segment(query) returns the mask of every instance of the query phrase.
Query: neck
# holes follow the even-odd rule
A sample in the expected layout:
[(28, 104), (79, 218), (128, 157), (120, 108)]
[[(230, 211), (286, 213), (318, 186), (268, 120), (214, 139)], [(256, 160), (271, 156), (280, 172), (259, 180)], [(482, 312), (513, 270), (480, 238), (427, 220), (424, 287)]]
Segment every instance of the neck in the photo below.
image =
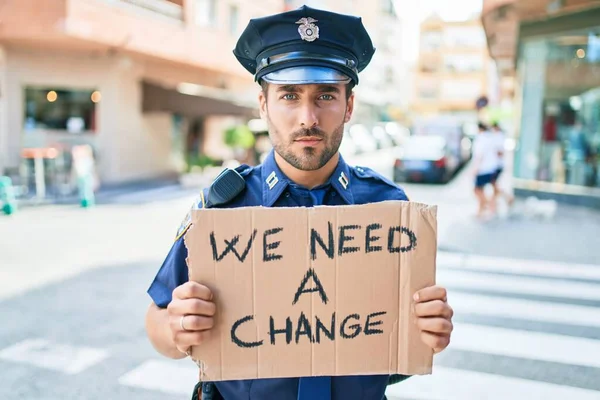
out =
[(297, 169), (286, 161), (275, 151), (275, 161), (283, 173), (292, 181), (297, 184), (310, 189), (326, 183), (336, 168), (339, 161), (339, 153), (336, 153), (324, 166), (317, 170), (311, 171), (305, 171)]

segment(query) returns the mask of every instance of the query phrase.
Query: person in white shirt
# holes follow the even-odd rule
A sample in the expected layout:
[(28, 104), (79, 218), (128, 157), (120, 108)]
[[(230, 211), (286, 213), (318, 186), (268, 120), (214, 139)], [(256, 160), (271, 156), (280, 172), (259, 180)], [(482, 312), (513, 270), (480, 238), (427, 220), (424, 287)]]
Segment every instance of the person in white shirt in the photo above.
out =
[(493, 184), (498, 168), (498, 156), (497, 143), (493, 135), (489, 131), (487, 126), (481, 122), (478, 124), (479, 132), (474, 141), (473, 148), (473, 174), (475, 178), (475, 186), (474, 191), (479, 204), (477, 215), (478, 218), (483, 218), (488, 207), (494, 212), (495, 210), (495, 203), (494, 199), (488, 200), (485, 194), (485, 187)]
[(507, 202), (509, 206), (512, 205), (514, 198), (503, 191), (500, 187), (498, 183), (499, 178), (503, 171), (504, 167), (505, 134), (502, 130), (497, 122), (492, 124), (492, 128), (491, 135), (495, 144), (497, 151), (497, 169), (494, 176), (492, 183), (494, 191), (494, 210), (495, 208), (495, 202), (499, 197), (503, 197)]

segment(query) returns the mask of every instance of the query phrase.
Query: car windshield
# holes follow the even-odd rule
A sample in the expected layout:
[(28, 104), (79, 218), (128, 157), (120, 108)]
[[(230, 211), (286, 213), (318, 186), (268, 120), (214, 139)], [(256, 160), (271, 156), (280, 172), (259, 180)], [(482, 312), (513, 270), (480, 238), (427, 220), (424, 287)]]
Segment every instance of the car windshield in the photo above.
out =
[(403, 150), (404, 157), (433, 158), (439, 158), (443, 153), (445, 144), (445, 140), (441, 137), (437, 136), (412, 136), (405, 144)]

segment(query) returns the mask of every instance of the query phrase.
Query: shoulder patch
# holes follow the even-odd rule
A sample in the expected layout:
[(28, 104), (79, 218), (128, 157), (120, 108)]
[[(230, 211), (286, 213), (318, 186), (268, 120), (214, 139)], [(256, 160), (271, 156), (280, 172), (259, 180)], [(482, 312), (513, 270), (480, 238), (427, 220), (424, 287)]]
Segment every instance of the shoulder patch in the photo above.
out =
[(174, 241), (178, 240), (185, 234), (192, 224), (192, 217), (191, 215), (193, 210), (204, 208), (205, 204), (205, 195), (204, 188), (201, 192), (199, 197), (195, 200), (190, 209), (181, 223), (177, 231), (176, 236)]

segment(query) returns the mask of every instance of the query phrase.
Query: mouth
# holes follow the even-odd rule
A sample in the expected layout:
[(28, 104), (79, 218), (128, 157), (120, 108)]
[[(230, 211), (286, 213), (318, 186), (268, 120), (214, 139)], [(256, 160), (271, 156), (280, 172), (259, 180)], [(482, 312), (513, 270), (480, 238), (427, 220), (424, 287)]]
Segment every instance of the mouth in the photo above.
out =
[(301, 137), (295, 140), (295, 142), (299, 143), (306, 146), (314, 146), (321, 142), (322, 142), (323, 139), (321, 138), (309, 136), (304, 136), (306, 137)]

